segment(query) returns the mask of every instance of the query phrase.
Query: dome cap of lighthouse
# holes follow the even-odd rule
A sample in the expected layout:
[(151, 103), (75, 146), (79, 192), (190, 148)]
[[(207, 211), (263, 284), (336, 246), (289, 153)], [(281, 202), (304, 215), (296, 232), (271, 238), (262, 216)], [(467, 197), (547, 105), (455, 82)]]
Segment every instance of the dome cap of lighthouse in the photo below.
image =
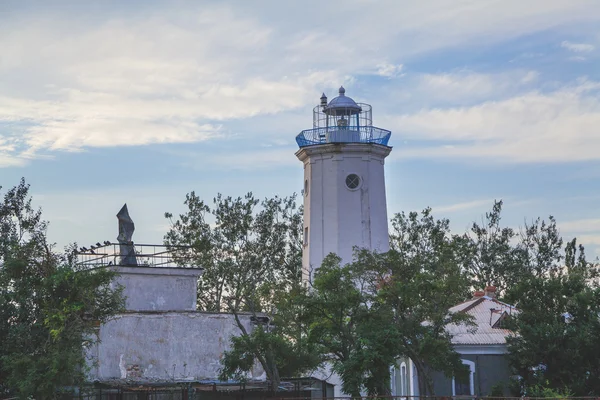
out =
[(345, 96), (345, 90), (342, 85), (339, 90), (339, 95), (331, 100), (323, 110), (326, 114), (331, 115), (351, 115), (360, 113), (362, 110), (361, 108), (352, 98)]

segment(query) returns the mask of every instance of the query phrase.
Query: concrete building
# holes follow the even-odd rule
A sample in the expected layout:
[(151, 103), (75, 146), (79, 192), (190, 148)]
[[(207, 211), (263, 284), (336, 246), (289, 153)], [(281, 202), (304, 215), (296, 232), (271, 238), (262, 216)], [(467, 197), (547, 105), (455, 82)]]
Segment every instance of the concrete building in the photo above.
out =
[[(132, 240), (134, 226), (125, 205), (117, 215), (119, 222), (118, 243), (103, 242), (80, 250), (77, 258), (80, 265), (88, 269), (109, 268), (119, 273), (112, 285), (121, 285), (126, 299), (125, 311), (116, 315), (105, 323), (98, 326), (96, 343), (86, 350), (89, 369), (89, 380), (104, 383), (121, 383), (194, 382), (218, 378), (221, 357), (230, 347), (231, 337), (241, 334), (233, 314), (200, 312), (196, 309), (198, 281), (203, 269), (189, 267), (181, 262), (189, 248), (182, 246), (169, 248), (159, 245), (134, 244)], [(250, 315), (240, 315), (240, 323), (250, 333), (254, 325)], [(263, 371), (257, 367), (250, 378), (263, 378)], [(179, 255), (179, 262), (175, 262), (174, 253)]]
[[(138, 266), (118, 266), (114, 267), (120, 275), (115, 283), (122, 284), (126, 298), (126, 311), (117, 315), (98, 328), (98, 343), (87, 352), (91, 367), (89, 380), (104, 382), (128, 380), (141, 383), (150, 382), (196, 381), (217, 378), (223, 352), (230, 348), (230, 338), (240, 333), (232, 314), (200, 312), (196, 310), (197, 281), (202, 269), (191, 268)], [(247, 330), (251, 331), (253, 326), (249, 315), (242, 315), (241, 319)], [(262, 372), (257, 370), (254, 377), (259, 378)]]
[(338, 96), (328, 102), (324, 93), (320, 104), (313, 108), (313, 128), (302, 132), (295, 138), (300, 148), (295, 154), (304, 164), (304, 228), (303, 279), (310, 280), (328, 253), (334, 253), (341, 257), (344, 263), (352, 261), (354, 246), (383, 252), (389, 250), (389, 239), (384, 172), (384, 161), (391, 151), (388, 142), (392, 132), (372, 126), (372, 109), (370, 105), (356, 102), (345, 94), (345, 89), (340, 87)]

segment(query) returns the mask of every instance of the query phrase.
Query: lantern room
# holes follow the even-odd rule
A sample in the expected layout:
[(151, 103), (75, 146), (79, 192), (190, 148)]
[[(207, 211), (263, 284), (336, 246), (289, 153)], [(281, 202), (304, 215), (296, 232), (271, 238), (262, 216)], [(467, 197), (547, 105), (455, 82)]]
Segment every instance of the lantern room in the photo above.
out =
[(327, 96), (323, 93), (320, 99), (320, 104), (313, 108), (313, 129), (303, 130), (296, 138), (299, 147), (303, 147), (322, 144), (335, 143), (373, 143), (387, 146), (391, 133), (390, 131), (372, 126), (372, 107), (368, 104), (355, 102), (352, 98), (345, 95), (345, 90), (343, 86), (339, 88), (338, 96), (328, 102)]

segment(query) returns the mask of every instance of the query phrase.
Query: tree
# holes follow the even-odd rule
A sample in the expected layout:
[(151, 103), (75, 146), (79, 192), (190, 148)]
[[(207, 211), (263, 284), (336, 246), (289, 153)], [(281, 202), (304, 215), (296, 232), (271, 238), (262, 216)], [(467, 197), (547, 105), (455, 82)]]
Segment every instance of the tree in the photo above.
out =
[(518, 249), (514, 246), (514, 241), (518, 239), (518, 234), (514, 229), (501, 226), (501, 214), (503, 203), (502, 200), (494, 202), (492, 210), (486, 214), (481, 224), (473, 222), (470, 232), (456, 238), (457, 242), (461, 247), (461, 263), (470, 280), (471, 287), (482, 289), (488, 286), (496, 286), (498, 295), (502, 295), (521, 279), (525, 271)]
[(555, 222), (552, 218), (549, 223), (536, 222), (526, 228), (521, 246), (531, 274), (513, 287), (508, 295), (515, 300), (519, 311), (510, 322), (510, 326), (518, 334), (508, 339), (511, 364), (521, 378), (521, 389), (529, 395), (536, 392), (546, 390), (580, 396), (600, 395), (600, 345), (597, 339), (600, 335), (600, 288), (598, 284), (599, 266), (586, 260), (583, 246), (577, 246), (575, 239), (567, 243), (563, 253), (559, 251), (562, 240), (558, 235)]
[(307, 331), (303, 319), (306, 290), (302, 285), (297, 285), (284, 291), (274, 289), (271, 294), (272, 298), (269, 302), (274, 306), (270, 312), (262, 313), (266, 316), (250, 333), (232, 338), (232, 346), (230, 350), (224, 352), (220, 374), (220, 379), (234, 379), (244, 381), (251, 370), (257, 362), (270, 368), (276, 366), (268, 374), (276, 374), (281, 377), (293, 377), (300, 376), (317, 368), (322, 362), (322, 353), (319, 347), (307, 340)]
[(499, 286), (504, 300), (516, 306), (519, 311), (506, 321), (506, 326), (514, 331), (515, 335), (508, 338), (510, 363), (517, 374), (521, 377), (520, 390), (530, 396), (546, 393), (569, 393), (580, 396), (600, 394), (600, 361), (600, 348), (595, 341), (600, 333), (600, 289), (598, 285), (599, 265), (587, 261), (583, 246), (578, 246), (575, 239), (564, 244), (555, 220), (551, 215), (546, 221), (538, 218), (527, 224), (518, 232), (500, 225), (502, 201), (495, 203), (491, 212), (486, 214), (483, 226), (474, 223), (470, 234), (461, 238), (463, 264), (471, 279), (473, 285), (480, 288), (490, 285)]
[(380, 265), (380, 270), (385, 273), (378, 296), (378, 301), (383, 302), (393, 309), (392, 324), (398, 332), (399, 342), (396, 346), (399, 355), (410, 357), (414, 363), (418, 373), (419, 393), (434, 394), (430, 376), (430, 370), (442, 371), (448, 376), (462, 376), (466, 371), (453, 347), (450, 334), (445, 330), (448, 324), (470, 324), (468, 315), (460, 313), (450, 313), (449, 309), (464, 300), (469, 288), (469, 280), (462, 268), (462, 248), (459, 237), (451, 236), (448, 219), (434, 220), (430, 209), (425, 209), (420, 215), (416, 212), (396, 214), (392, 221), (391, 251), (372, 261)]
[(395, 341), (395, 332), (389, 322), (392, 317), (389, 307), (376, 301), (376, 281), (373, 277), (376, 270), (369, 269), (370, 265), (362, 263), (353, 263), (342, 266), (340, 257), (330, 253), (315, 274), (311, 290), (307, 293), (306, 304), (305, 322), (309, 328), (308, 340), (321, 349), (332, 368), (342, 379), (342, 390), (356, 398), (360, 398), (362, 390), (366, 390), (370, 395), (389, 395), (389, 369), (395, 360), (394, 346)]
[[(164, 214), (171, 222), (171, 228), (165, 237), (166, 245), (186, 245), (191, 247), (192, 253), (178, 254), (179, 262), (204, 268), (199, 282), (198, 303), (200, 308), (207, 311), (232, 313), (241, 332), (241, 338), (233, 340), (233, 352), (238, 355), (244, 354), (243, 360), (256, 360), (261, 364), (274, 388), (278, 387), (280, 376), (278, 350), (275, 345), (284, 336), (277, 336), (279, 332), (261, 332), (265, 327), (258, 326), (255, 333), (248, 332), (238, 316), (244, 312), (250, 313), (255, 320), (263, 319), (265, 313), (270, 313), (275, 305), (273, 299), (277, 297), (277, 292), (288, 290), (298, 284), (301, 276), (302, 212), (296, 205), (294, 196), (284, 198), (276, 197), (259, 201), (250, 192), (244, 197), (232, 198), (219, 195), (214, 199), (212, 208), (192, 192), (186, 195), (187, 212), (174, 221), (171, 213)], [(223, 366), (224, 375), (239, 375), (241, 371), (248, 370), (248, 361), (235, 366), (233, 354), (223, 358), (232, 364)]]
[(421, 213), (397, 214), (392, 221), (391, 250), (384, 254), (356, 248), (353, 262), (342, 266), (340, 258), (330, 254), (315, 274), (314, 282), (307, 300), (307, 323), (310, 327), (308, 337), (322, 348), (333, 368), (341, 376), (343, 391), (357, 398), (364, 389), (370, 395), (389, 395), (390, 379), (389, 370), (400, 356), (411, 357), (418, 371), (420, 393), (434, 394), (429, 376), (431, 370), (441, 371), (451, 376), (460, 376), (467, 373), (458, 355), (453, 349), (450, 336), (446, 330), (447, 325), (468, 323), (471, 319), (465, 314), (450, 313), (449, 309), (464, 299), (469, 281), (460, 264), (462, 248), (451, 234), (448, 220), (434, 220), (428, 208)]
[(0, 335), (3, 339), (0, 343), (0, 391), (24, 398), (54, 398), (61, 387), (79, 385), (85, 380), (86, 367), (83, 349), (94, 342), (95, 325), (104, 321), (120, 309), (124, 303), (119, 289), (112, 289), (111, 284), (114, 274), (108, 270), (85, 271), (75, 266), (71, 250), (64, 254), (56, 253), (46, 239), (46, 223), (41, 218), (41, 211), (33, 209), (29, 195), (29, 186), (22, 179), (20, 184), (7, 192), (0, 204)]

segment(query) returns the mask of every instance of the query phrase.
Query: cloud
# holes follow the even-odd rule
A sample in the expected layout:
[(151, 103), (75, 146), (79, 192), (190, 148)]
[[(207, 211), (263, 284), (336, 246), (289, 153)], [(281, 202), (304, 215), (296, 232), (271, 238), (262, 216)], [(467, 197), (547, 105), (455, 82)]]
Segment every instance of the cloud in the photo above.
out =
[[(468, 210), (485, 209), (486, 211), (490, 210), (495, 201), (500, 199), (500, 197), (489, 197), (491, 198), (474, 200), (450, 204), (433, 207), (432, 208), (434, 212), (440, 212), (451, 213), (459, 211)], [(515, 209), (517, 207), (527, 206), (533, 204), (538, 203), (540, 199), (529, 198), (531, 199), (514, 200), (506, 197), (502, 199), (504, 203), (509, 205), (511, 209)]]
[(248, 171), (268, 168), (293, 166), (300, 167), (301, 164), (294, 155), (298, 148), (287, 146), (275, 146), (271, 148), (249, 151), (231, 151), (223, 153), (201, 154), (197, 152), (173, 152), (172, 154), (183, 160), (185, 166), (204, 171), (211, 168), (221, 171), (226, 170), (244, 170)]
[(559, 223), (560, 230), (564, 237), (576, 237), (578, 243), (585, 245), (587, 247), (592, 247), (592, 251), (594, 251), (593, 246), (597, 246), (595, 249), (596, 256), (600, 256), (600, 230), (600, 218), (587, 218)]
[(396, 65), (388, 63), (382, 63), (377, 65), (377, 75), (390, 78), (396, 77), (400, 75), (403, 68), (403, 64), (398, 64)]
[[(600, 231), (598, 231), (598, 234), (594, 235), (588, 235), (586, 234), (577, 236), (578, 242), (584, 245), (590, 246), (600, 246)], [(600, 256), (600, 249), (596, 249), (596, 252), (597, 256)]]
[(431, 101), (459, 102), (463, 100), (475, 101), (487, 98), (496, 98), (511, 94), (530, 86), (538, 80), (539, 72), (531, 70), (516, 70), (498, 73), (479, 73), (466, 70), (443, 73), (416, 75), (413, 91), (416, 95), (425, 96)]
[(568, 58), (569, 61), (580, 62), (586, 61), (587, 59), (586, 57), (578, 56), (573, 56)]
[(431, 207), (434, 212), (446, 213), (450, 213), (464, 210), (468, 209), (472, 210), (472, 209), (485, 206), (490, 207), (493, 205), (494, 200), (490, 198), (490, 199), (475, 200), (471, 201), (463, 202), (453, 204)]
[(600, 218), (594, 218), (590, 219), (583, 219), (571, 221), (560, 223), (560, 229), (567, 232), (583, 232), (587, 233), (592, 232), (596, 232), (600, 234)]
[(425, 109), (415, 113), (388, 118), (397, 139), (425, 141), (426, 145), (401, 148), (402, 157), (430, 157), (460, 159), (484, 159), (488, 162), (526, 163), (537, 162), (561, 162), (599, 160), (600, 137), (597, 133), (597, 127), (600, 123), (600, 101), (598, 97), (600, 82), (582, 80), (549, 93), (534, 91), (496, 101), (489, 100), (473, 106)]
[(561, 42), (561, 47), (565, 48), (570, 51), (578, 53), (587, 53), (592, 52), (595, 48), (595, 46), (591, 44), (581, 43), (573, 43), (568, 41), (565, 41)]
[[(12, 149), (0, 149), (13, 156), (4, 158), (2, 165), (15, 165), (14, 157), (23, 156), (31, 158), (53, 151), (77, 151), (92, 147), (143, 145), (154, 143), (191, 143), (222, 136), (225, 132), (220, 121), (277, 113), (302, 106), (325, 80), (338, 80), (336, 73), (311, 71), (293, 72), (288, 76), (244, 72), (265, 63), (261, 56), (270, 37), (270, 30), (249, 17), (241, 17), (224, 8), (208, 8), (187, 19), (185, 12), (169, 18), (155, 16), (144, 20), (109, 20), (90, 28), (74, 27), (82, 31), (68, 32), (50, 18), (16, 30), (10, 35), (3, 35), (0, 27), (0, 45), (6, 50), (0, 66), (6, 77), (5, 85), (9, 88), (0, 97), (0, 121), (26, 124), (20, 131), (3, 130), (0, 139), (13, 141)], [(30, 69), (31, 80), (11, 89), (11, 77), (19, 76), (19, 68)], [(181, 27), (186, 23), (191, 26), (187, 29)]]
[[(287, 112), (309, 105), (323, 89), (337, 88), (362, 73), (391, 77), (403, 74), (403, 60), (442, 48), (484, 42), (488, 44), (560, 25), (600, 19), (600, 13), (592, 0), (544, 1), (543, 13), (537, 3), (512, 0), (483, 7), (475, 0), (451, 4), (441, 0), (418, 3), (396, 0), (383, 2), (376, 6), (358, 0), (341, 3), (308, 2), (296, 5), (282, 4), (262, 8), (242, 1), (234, 6), (212, 5), (173, 7), (143, 2), (115, 11), (109, 4), (78, 15), (79, 9), (66, 7), (59, 12), (40, 1), (35, 11), (14, 10), (0, 28), (0, 46), (3, 50), (0, 66), (0, 121), (24, 123), (22, 131), (2, 130), (0, 138), (12, 141), (12, 149), (3, 150), (3, 165), (14, 165), (20, 157), (35, 158), (57, 151), (78, 151), (92, 147), (139, 145), (154, 143), (189, 143), (225, 137), (230, 121)], [(482, 77), (462, 87), (465, 93), (492, 93), (493, 87)], [(453, 76), (446, 81), (431, 82), (442, 92), (454, 92), (467, 82), (452, 82)], [(366, 31), (359, 26), (376, 27)], [(322, 12), (313, 13), (317, 5)], [(332, 14), (338, 23), (332, 24)]]
[(0, 168), (7, 167), (19, 167), (23, 166), (27, 164), (27, 159), (22, 157), (16, 157), (6, 153), (0, 152)]

